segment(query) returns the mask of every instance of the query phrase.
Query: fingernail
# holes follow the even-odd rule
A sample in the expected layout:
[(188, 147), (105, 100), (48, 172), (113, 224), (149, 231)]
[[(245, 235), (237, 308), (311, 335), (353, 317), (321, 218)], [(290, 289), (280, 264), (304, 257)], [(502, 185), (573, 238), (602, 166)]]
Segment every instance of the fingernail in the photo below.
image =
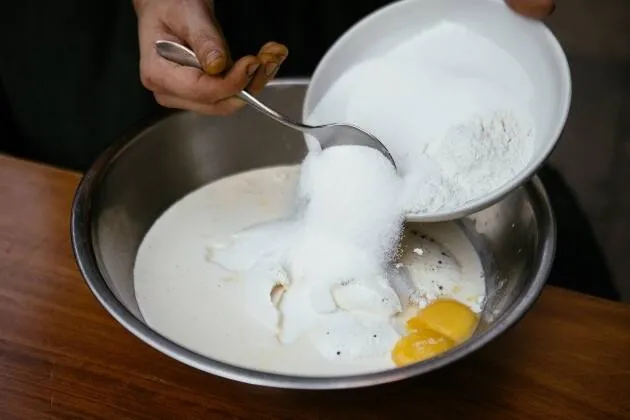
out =
[(279, 66), (278, 63), (274, 62), (268, 62), (265, 66), (265, 73), (267, 77), (273, 77), (277, 71)]
[(260, 63), (253, 63), (247, 67), (247, 73), (248, 77), (252, 78), (260, 66)]
[(206, 55), (206, 64), (205, 69), (206, 73), (213, 75), (221, 72), (224, 70), (225, 58), (223, 54), (220, 50), (213, 50)]

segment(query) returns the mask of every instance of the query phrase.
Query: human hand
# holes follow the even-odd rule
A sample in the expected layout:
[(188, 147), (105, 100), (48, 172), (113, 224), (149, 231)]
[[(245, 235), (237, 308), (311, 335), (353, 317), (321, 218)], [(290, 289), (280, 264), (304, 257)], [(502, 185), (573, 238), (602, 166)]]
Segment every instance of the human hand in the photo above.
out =
[(518, 13), (525, 16), (538, 19), (541, 19), (551, 14), (555, 8), (555, 0), (505, 0), (508, 6)]
[[(212, 1), (202, 0), (133, 0), (138, 20), (140, 55), (140, 74), (143, 85), (154, 93), (156, 101), (164, 107), (186, 109), (206, 114), (217, 115), (229, 115), (246, 104), (233, 96), (244, 89), (254, 94), (261, 91), (269, 80), (275, 76), (279, 67), (288, 55), (288, 49), (283, 45), (273, 42), (266, 43), (256, 56), (251, 55), (240, 58), (234, 63), (231, 58), (228, 47), (220, 27), (214, 16)], [(180, 66), (162, 58), (156, 53), (154, 42), (161, 39), (174, 41), (189, 46), (196, 54), (205, 70), (205, 73), (197, 69)]]

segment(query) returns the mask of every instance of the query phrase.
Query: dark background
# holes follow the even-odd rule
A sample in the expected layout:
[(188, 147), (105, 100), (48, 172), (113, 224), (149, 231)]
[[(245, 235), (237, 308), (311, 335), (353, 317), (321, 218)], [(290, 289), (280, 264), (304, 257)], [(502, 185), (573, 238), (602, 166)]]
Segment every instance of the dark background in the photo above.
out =
[[(84, 0), (63, 0), (52, 2), (8, 2), (0, 15), (0, 37), (5, 41), (0, 59), (0, 152), (6, 152), (84, 170), (104, 147), (156, 109), (151, 96), (139, 85), (135, 20), (130, 0), (110, 0), (106, 2), (91, 2)], [(605, 270), (586, 266), (599, 250), (579, 244), (593, 236), (603, 252), (614, 282), (626, 301), (630, 301), (630, 121), (630, 0), (557, 0), (557, 11), (546, 21), (567, 51), (573, 78), (573, 102), (565, 132), (551, 159), (551, 166), (560, 174), (546, 168), (543, 179), (549, 189), (565, 180), (571, 191), (561, 188), (552, 197), (557, 213), (562, 213), (561, 243), (573, 245), (559, 247), (559, 258), (565, 262), (565, 284), (587, 277), (592, 283), (605, 276)], [(308, 75), (328, 46), (357, 19), (387, 2), (383, 0), (309, 2), (293, 0), (217, 0), (217, 13), (235, 53), (254, 53), (261, 44), (270, 39), (281, 41), (290, 38), (291, 54), (278, 75)], [(570, 205), (575, 199), (586, 215), (577, 214)], [(579, 220), (583, 216), (588, 219), (592, 228)], [(79, 148), (85, 149), (73, 157), (72, 153)]]
[(630, 301), (630, 0), (558, 0), (556, 12), (547, 22), (561, 42), (569, 58), (573, 80), (573, 95), (572, 106), (565, 132), (551, 159), (551, 165), (558, 169), (573, 190), (591, 222), (597, 240), (604, 252), (615, 283), (626, 301)]

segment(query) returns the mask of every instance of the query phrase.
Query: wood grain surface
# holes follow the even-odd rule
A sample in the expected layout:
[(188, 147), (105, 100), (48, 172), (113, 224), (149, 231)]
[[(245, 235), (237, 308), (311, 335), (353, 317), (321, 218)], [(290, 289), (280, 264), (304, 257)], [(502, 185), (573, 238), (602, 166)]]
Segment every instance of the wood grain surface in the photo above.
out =
[(0, 419), (250, 419), (411, 419), (615, 419), (630, 418), (630, 307), (548, 287), (530, 313), (510, 332), (461, 362), (426, 376), (392, 385), (349, 391), (287, 391), (254, 387), (212, 377), (170, 359), (140, 342), (115, 322), (97, 303), (77, 271), (69, 241), (69, 212), (78, 174), (0, 156)]

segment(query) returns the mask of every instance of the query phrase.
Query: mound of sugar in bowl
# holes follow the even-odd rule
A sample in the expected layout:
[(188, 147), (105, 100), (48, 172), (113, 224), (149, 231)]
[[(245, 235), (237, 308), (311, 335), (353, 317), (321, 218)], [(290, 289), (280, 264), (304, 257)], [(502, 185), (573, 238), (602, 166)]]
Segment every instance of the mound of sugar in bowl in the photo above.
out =
[(338, 146), (319, 152), (311, 153), (303, 163), (298, 193), (301, 208), (296, 225), (297, 233), (285, 260), (290, 282), (279, 307), (283, 315), (281, 341), (293, 341), (322, 315), (331, 314), (340, 309), (358, 316), (376, 316), (387, 326), (389, 317), (400, 311), (400, 303), (386, 276), (387, 265), (393, 257), (399, 241), (403, 220), (400, 201), (403, 184), (390, 162), (376, 150), (359, 146)]

